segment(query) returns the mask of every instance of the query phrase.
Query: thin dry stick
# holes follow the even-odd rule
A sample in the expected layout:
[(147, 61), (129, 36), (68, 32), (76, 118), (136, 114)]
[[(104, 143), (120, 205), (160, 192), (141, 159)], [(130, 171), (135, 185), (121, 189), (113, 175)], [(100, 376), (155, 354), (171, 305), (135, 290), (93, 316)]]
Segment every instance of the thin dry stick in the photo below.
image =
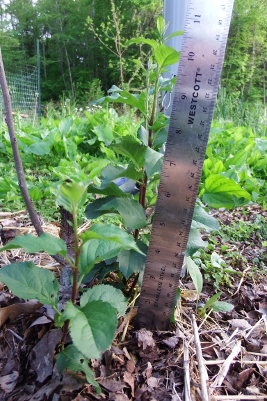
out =
[(233, 348), (231, 353), (224, 362), (214, 382), (210, 387), (211, 393), (212, 394), (216, 388), (217, 387), (221, 386), (222, 383), (227, 374), (229, 369), (232, 362), (237, 356), (241, 351), (241, 341), (238, 341), (236, 345)]
[(183, 364), (184, 372), (184, 396), (185, 401), (191, 401), (190, 388), (190, 380), (189, 361), (189, 354), (188, 347), (185, 340), (184, 341), (184, 360)]
[(251, 334), (257, 326), (258, 326), (262, 323), (263, 319), (263, 316), (248, 332), (245, 337), (246, 340)]
[(239, 291), (244, 280), (246, 275), (246, 273), (250, 268), (251, 267), (247, 267), (243, 272), (242, 276), (237, 289), (233, 295), (232, 296), (236, 295)]
[[(238, 361), (243, 365), (248, 364), (252, 364), (267, 365), (267, 361), (248, 360), (247, 360), (241, 360), (243, 361)], [(204, 361), (204, 364), (207, 365), (217, 365), (225, 363), (225, 360), (207, 360), (209, 361)], [(232, 364), (236, 362), (236, 360), (233, 360), (229, 363)]]
[(219, 396), (221, 395), (217, 395), (212, 397), (216, 400), (223, 400), (230, 401), (239, 400), (237, 401), (246, 400), (252, 401), (255, 400), (264, 400), (266, 401), (267, 397), (266, 396), (258, 395), (255, 396), (251, 395), (238, 395), (234, 396), (230, 395), (225, 395)]
[(192, 315), (193, 330), (194, 334), (196, 350), (196, 354), (197, 356), (199, 369), (201, 386), (201, 391), (202, 401), (209, 401), (209, 394), (207, 384), (207, 380), (208, 376), (206, 368), (203, 362), (203, 359), (201, 347), (197, 324), (196, 325), (196, 320), (194, 315)]

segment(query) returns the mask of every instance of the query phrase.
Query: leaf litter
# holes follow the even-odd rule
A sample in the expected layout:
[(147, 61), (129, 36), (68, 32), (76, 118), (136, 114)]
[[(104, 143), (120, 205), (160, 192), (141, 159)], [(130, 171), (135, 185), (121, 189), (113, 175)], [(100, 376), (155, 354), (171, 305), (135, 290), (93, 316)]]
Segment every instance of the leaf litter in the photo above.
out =
[[(193, 331), (193, 324), (196, 302), (190, 277), (186, 276), (181, 284), (182, 292), (182, 299), (175, 313), (176, 324), (172, 324), (168, 332), (152, 332), (145, 330), (135, 331), (134, 326), (136, 307), (132, 306), (124, 317), (119, 319), (117, 334), (110, 349), (104, 352), (101, 359), (91, 359), (91, 367), (102, 390), (99, 396), (87, 382), (84, 374), (70, 371), (60, 372), (55, 363), (60, 337), (60, 330), (53, 327), (53, 314), (48, 306), (21, 299), (10, 293), (4, 285), (0, 285), (0, 318), (2, 329), (0, 336), (0, 399), (4, 401), (67, 401), (104, 400), (125, 401), (129, 400), (146, 401), (169, 400), (173, 401), (186, 400), (205, 400), (204, 382), (210, 400), (267, 400), (267, 276), (262, 266), (266, 267), (266, 248), (262, 244), (261, 240), (252, 229), (250, 236), (244, 239), (228, 240), (220, 237), (215, 250), (220, 254), (220, 246), (226, 244), (228, 248), (242, 256), (241, 262), (233, 267), (241, 272), (243, 276), (234, 276), (230, 288), (226, 285), (221, 288), (222, 294), (220, 299), (231, 303), (234, 307), (232, 311), (223, 313), (210, 311), (202, 320), (196, 315), (197, 333)], [(28, 255), (21, 249), (3, 251), (0, 255), (0, 266), (20, 261), (33, 261), (36, 265), (50, 269), (58, 276), (60, 267), (51, 257), (43, 253)], [(213, 213), (226, 227), (242, 221), (248, 221), (255, 225), (259, 215), (267, 218), (267, 212), (257, 206), (250, 205), (244, 208), (238, 208), (233, 211), (218, 210)], [(35, 232), (28, 222), (25, 212), (18, 215), (9, 217), (5, 225), (1, 220), (1, 237), (3, 243), (17, 235)], [(205, 302), (215, 293), (211, 283), (206, 280), (199, 300)], [(45, 231), (58, 237), (58, 227), (52, 224), (46, 224)]]

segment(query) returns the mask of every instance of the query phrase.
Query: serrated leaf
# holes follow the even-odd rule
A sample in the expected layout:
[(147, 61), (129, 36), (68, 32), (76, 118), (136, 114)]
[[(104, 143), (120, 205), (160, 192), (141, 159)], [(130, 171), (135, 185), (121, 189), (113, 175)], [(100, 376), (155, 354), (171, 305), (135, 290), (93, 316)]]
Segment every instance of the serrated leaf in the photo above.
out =
[(88, 219), (95, 219), (104, 214), (112, 212), (111, 209), (103, 207), (109, 202), (109, 201), (114, 199), (114, 197), (112, 196), (107, 196), (107, 197), (99, 199), (96, 200), (87, 205), (85, 210), (85, 214)]
[(248, 192), (244, 191), (241, 186), (235, 183), (234, 180), (225, 178), (219, 174), (214, 175), (210, 175), (205, 181), (205, 191), (202, 197), (203, 201), (211, 207), (217, 208), (224, 207), (229, 209), (246, 204), (251, 198)]
[(109, 96), (104, 97), (95, 101), (91, 103), (93, 104), (97, 104), (105, 102), (113, 102), (118, 103), (127, 104), (136, 108), (139, 110), (145, 115), (146, 112), (145, 99), (146, 96), (144, 92), (139, 95), (134, 95), (127, 91), (121, 90), (119, 91), (115, 91)]
[(161, 44), (161, 45), (157, 47), (154, 51), (155, 60), (161, 69), (162, 68), (163, 68), (173, 64), (175, 64), (179, 61), (180, 55), (180, 53), (172, 48), (165, 45), (166, 44)]
[(93, 373), (89, 366), (89, 360), (72, 344), (65, 348), (58, 354), (57, 359), (57, 366), (62, 373), (65, 369), (69, 369), (77, 372), (81, 371), (85, 373), (88, 382), (96, 387), (97, 394), (101, 394), (101, 389), (99, 385), (96, 381)]
[(123, 167), (119, 166), (113, 166), (112, 164), (108, 164), (108, 165), (104, 167), (101, 173), (102, 179), (100, 189), (104, 189), (105, 188), (115, 179), (122, 173), (124, 173), (125, 169)]
[(83, 245), (82, 250), (80, 257), (79, 264), (79, 273), (83, 276), (88, 274), (94, 266), (97, 263), (105, 259), (109, 259), (117, 256), (123, 247), (122, 245), (116, 242), (102, 239), (92, 239)]
[(58, 300), (58, 294), (59, 284), (57, 280), (49, 270), (37, 267), (31, 262), (20, 262), (5, 266), (0, 269), (0, 281), (4, 282), (15, 295), (21, 298), (28, 299), (38, 299), (43, 304), (50, 304), (53, 306), (57, 306)]
[(117, 289), (110, 285), (101, 284), (89, 289), (82, 295), (80, 301), (80, 305), (82, 308), (89, 302), (99, 300), (110, 303), (111, 306), (116, 309), (118, 313), (122, 316), (124, 315), (127, 307), (127, 300), (119, 289)]
[(190, 257), (186, 257), (186, 261), (188, 273), (189, 273), (192, 280), (199, 295), (202, 290), (203, 286), (203, 278), (198, 266), (196, 264)]
[(63, 184), (58, 188), (57, 195), (56, 199), (58, 204), (62, 206), (71, 213), (75, 213), (85, 202), (87, 198), (87, 194), (86, 187), (83, 186), (77, 183), (73, 182), (74, 183), (65, 183)]
[(87, 303), (83, 308), (79, 309), (73, 305), (70, 300), (65, 306), (65, 309), (63, 314), (65, 319), (70, 321), (70, 334), (73, 342), (77, 349), (88, 358), (101, 358), (101, 352), (105, 351), (112, 343), (115, 333), (117, 325), (117, 311), (107, 302), (98, 300)]
[(23, 248), (26, 253), (30, 253), (41, 252), (45, 251), (50, 255), (54, 255), (59, 254), (63, 256), (67, 256), (67, 248), (65, 242), (61, 239), (55, 237), (50, 234), (45, 233), (37, 237), (30, 234), (27, 234), (23, 236), (17, 236), (6, 245), (0, 249), (0, 252), (5, 250)]
[(186, 256), (190, 256), (194, 254), (199, 248), (203, 248), (207, 246), (208, 242), (207, 241), (203, 241), (199, 232), (197, 229), (191, 228), (190, 231), (189, 237), (186, 249)]
[(109, 241), (117, 242), (117, 243), (122, 245), (126, 249), (133, 249), (138, 252), (143, 253), (142, 252), (137, 245), (132, 236), (128, 234), (122, 229), (118, 227), (111, 224), (107, 224), (103, 225), (99, 224), (96, 224), (87, 231), (80, 236), (84, 242), (91, 239), (101, 239)]
[(160, 172), (161, 172), (162, 168), (163, 160), (163, 155), (160, 153), (148, 147), (145, 154), (145, 168), (148, 178), (149, 178), (154, 174)]
[(140, 241), (137, 242), (137, 243), (140, 249), (143, 251), (144, 255), (140, 254), (133, 250), (127, 250), (121, 251), (118, 257), (119, 267), (127, 281), (133, 273), (140, 273), (144, 268), (146, 260), (146, 255), (148, 247)]
[(168, 133), (166, 129), (164, 128), (163, 128), (156, 134), (154, 138), (155, 138), (153, 142), (153, 147), (158, 148), (162, 147), (162, 145), (166, 142)]
[(135, 229), (144, 227), (146, 224), (146, 219), (145, 210), (139, 202), (135, 200), (127, 198), (115, 198), (104, 205), (99, 208), (99, 210), (108, 208), (109, 209), (115, 209), (121, 216), (123, 220), (125, 225), (130, 228)]
[(141, 125), (138, 130), (138, 136), (137, 134), (138, 139), (142, 142), (143, 145), (148, 146), (148, 139), (149, 133), (147, 129), (142, 125)]
[(134, 164), (137, 169), (141, 169), (143, 166), (145, 162), (145, 154), (147, 147), (139, 143), (134, 139), (132, 137), (128, 136), (123, 139), (120, 143), (111, 145), (110, 147), (117, 153), (118, 153), (130, 158)]
[(104, 195), (108, 196), (123, 197), (128, 197), (129, 195), (121, 190), (115, 183), (112, 182), (104, 188), (103, 189), (93, 186), (95, 185), (90, 185), (88, 186), (87, 191), (88, 193)]
[(191, 228), (195, 229), (200, 228), (204, 229), (208, 232), (217, 231), (220, 229), (220, 225), (218, 221), (207, 213), (202, 206), (196, 204), (195, 206), (193, 218)]
[(153, 40), (154, 39), (149, 39), (141, 37), (137, 38), (133, 38), (126, 42), (126, 45), (137, 44), (147, 44), (154, 48), (158, 47), (158, 45), (157, 41)]

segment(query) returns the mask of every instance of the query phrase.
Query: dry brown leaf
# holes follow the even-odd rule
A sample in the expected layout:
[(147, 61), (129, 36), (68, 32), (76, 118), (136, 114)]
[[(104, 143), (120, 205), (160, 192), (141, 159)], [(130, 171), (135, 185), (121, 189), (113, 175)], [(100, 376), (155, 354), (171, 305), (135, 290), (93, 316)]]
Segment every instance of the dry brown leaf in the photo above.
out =
[(136, 335), (138, 340), (138, 344), (139, 348), (142, 344), (144, 350), (148, 347), (152, 347), (152, 348), (156, 345), (154, 340), (153, 339), (153, 334), (152, 332), (145, 329), (142, 329), (138, 331), (137, 330)]
[(130, 360), (128, 360), (126, 366), (126, 368), (129, 373), (133, 373), (135, 370), (135, 365), (132, 359)]
[(132, 374), (128, 372), (124, 372), (123, 378), (125, 382), (126, 383), (130, 385), (131, 389), (131, 392), (133, 398), (134, 396), (134, 376), (132, 376)]
[(142, 372), (142, 374), (145, 378), (149, 379), (151, 377), (153, 368), (152, 367), (151, 363), (149, 362), (148, 361), (146, 369)]
[(247, 320), (243, 319), (231, 319), (233, 320), (229, 320), (229, 322), (231, 325), (233, 329), (237, 328), (241, 330), (246, 330), (251, 328), (252, 327), (248, 322)]
[(159, 382), (157, 378), (152, 376), (147, 380), (147, 382), (149, 391), (151, 392), (156, 388), (159, 386)]
[(238, 374), (237, 377), (237, 378), (234, 384), (234, 388), (239, 391), (243, 386), (244, 388), (244, 384), (249, 378), (254, 371), (254, 369), (250, 368), (248, 369), (246, 369)]
[(7, 375), (0, 377), (0, 385), (1, 389), (7, 393), (10, 393), (15, 388), (17, 381), (19, 375), (17, 371), (13, 371), (13, 372)]
[(32, 313), (41, 307), (42, 305), (39, 301), (35, 300), (31, 300), (29, 301), (24, 303), (20, 303), (8, 306), (0, 309), (0, 328), (7, 320), (8, 319), (13, 320), (18, 316), (22, 314), (28, 314)]
[(171, 348), (175, 348), (179, 341), (179, 340), (180, 339), (175, 336), (168, 338), (162, 341), (164, 344)]

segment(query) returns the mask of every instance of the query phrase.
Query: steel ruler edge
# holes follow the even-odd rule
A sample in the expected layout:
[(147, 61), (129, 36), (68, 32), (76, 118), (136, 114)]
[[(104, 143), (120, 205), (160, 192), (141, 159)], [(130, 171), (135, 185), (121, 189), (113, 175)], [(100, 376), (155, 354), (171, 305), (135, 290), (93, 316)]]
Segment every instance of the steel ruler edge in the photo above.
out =
[(151, 236), (145, 268), (136, 321), (136, 329), (145, 328), (152, 330), (168, 330), (177, 292), (196, 201), (206, 150), (219, 84), (229, 29), (234, 0), (189, 0), (188, 4), (181, 52), (176, 85), (173, 94), (173, 103), (162, 171)]

